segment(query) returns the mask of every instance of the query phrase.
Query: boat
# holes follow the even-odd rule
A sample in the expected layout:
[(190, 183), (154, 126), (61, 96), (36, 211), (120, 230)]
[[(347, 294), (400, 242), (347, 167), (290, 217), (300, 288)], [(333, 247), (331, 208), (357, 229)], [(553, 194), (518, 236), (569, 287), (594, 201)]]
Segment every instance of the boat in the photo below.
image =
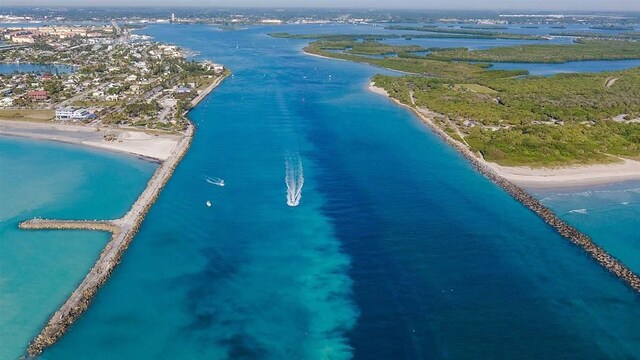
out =
[(213, 206), (212, 205), (212, 204), (208, 199), (206, 202), (206, 206), (209, 207)]

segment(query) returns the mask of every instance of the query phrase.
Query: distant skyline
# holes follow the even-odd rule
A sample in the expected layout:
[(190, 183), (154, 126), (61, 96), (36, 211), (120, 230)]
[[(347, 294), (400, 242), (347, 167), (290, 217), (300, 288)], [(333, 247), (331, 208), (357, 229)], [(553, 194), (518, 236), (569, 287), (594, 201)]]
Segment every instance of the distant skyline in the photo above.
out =
[(474, 10), (506, 10), (541, 11), (603, 11), (607, 12), (640, 11), (640, 0), (618, 0), (612, 1), (590, 0), (455, 0), (426, 2), (415, 0), (395, 0), (392, 4), (387, 0), (352, 0), (348, 2), (341, 0), (322, 0), (311, 2), (302, 2), (294, 0), (276, 0), (272, 1), (256, 0), (184, 0), (178, 1), (166, 0), (28, 0), (3, 0), (0, 8), (7, 6), (38, 6), (42, 7), (71, 6), (83, 7), (94, 6), (105, 7), (112, 6), (125, 7), (145, 6), (180, 7), (267, 7), (352, 8), (375, 9)]

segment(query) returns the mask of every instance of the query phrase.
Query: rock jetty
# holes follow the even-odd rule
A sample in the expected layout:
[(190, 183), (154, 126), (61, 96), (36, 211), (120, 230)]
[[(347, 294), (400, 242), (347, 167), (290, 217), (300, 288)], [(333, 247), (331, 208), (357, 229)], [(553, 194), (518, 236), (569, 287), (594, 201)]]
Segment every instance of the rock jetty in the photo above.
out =
[(390, 99), (399, 105), (407, 107), (413, 112), (438, 135), (441, 139), (454, 148), (479, 172), (499, 186), (511, 196), (536, 214), (563, 237), (581, 248), (599, 264), (623, 281), (636, 292), (640, 292), (640, 277), (632, 271), (619, 260), (613, 257), (584, 234), (558, 217), (555, 213), (520, 187), (499, 175), (487, 165), (466, 146), (452, 138), (442, 129), (433, 122), (431, 117), (438, 115), (426, 109), (404, 104), (395, 99)]
[(120, 219), (104, 221), (53, 220), (41, 219), (35, 219), (24, 222), (18, 226), (22, 229), (78, 229), (104, 231), (112, 233), (112, 237), (100, 254), (99, 258), (82, 282), (61, 307), (57, 310), (37, 337), (32, 341), (27, 350), (29, 356), (37, 356), (47, 347), (55, 343), (82, 314), (88, 307), (97, 291), (107, 280), (120, 261), (122, 256), (136, 233), (150, 208), (156, 200), (162, 189), (171, 177), (175, 169), (189, 148), (194, 134), (194, 126), (189, 124), (184, 136), (167, 160), (160, 165), (149, 181), (146, 188), (141, 194), (126, 215)]
[[(150, 208), (155, 202), (163, 188), (171, 177), (174, 171), (190, 147), (195, 131), (194, 125), (189, 122), (182, 138), (171, 154), (157, 169), (143, 191), (127, 214), (119, 219), (98, 221), (33, 219), (18, 224), (21, 229), (35, 230), (42, 229), (73, 230), (90, 230), (110, 232), (113, 236), (102, 251), (99, 258), (81, 283), (66, 301), (53, 315), (37, 337), (28, 346), (27, 351), (28, 357), (34, 357), (40, 354), (48, 347), (55, 343), (86, 310), (100, 287), (106, 282), (117, 265), (137, 232)], [(216, 79), (191, 102), (194, 107), (202, 100), (226, 78), (231, 74), (226, 72), (222, 77)]]

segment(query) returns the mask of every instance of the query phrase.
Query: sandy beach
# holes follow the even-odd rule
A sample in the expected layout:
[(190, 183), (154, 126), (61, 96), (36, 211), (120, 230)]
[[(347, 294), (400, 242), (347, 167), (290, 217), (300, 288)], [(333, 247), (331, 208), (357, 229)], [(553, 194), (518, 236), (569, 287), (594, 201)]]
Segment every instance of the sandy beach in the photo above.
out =
[[(546, 189), (580, 187), (599, 185), (635, 180), (640, 180), (640, 161), (621, 159), (620, 163), (562, 167), (554, 168), (539, 168), (503, 166), (498, 164), (486, 161), (478, 157), (478, 159), (500, 176), (522, 187), (532, 189)], [(371, 82), (368, 88), (371, 92), (389, 97), (388, 92)], [(435, 126), (431, 120), (424, 114), (428, 111), (414, 111), (422, 120), (431, 126)], [(403, 106), (408, 106), (390, 98), (394, 102)]]
[[(163, 134), (153, 134), (131, 129), (99, 127), (88, 125), (59, 123), (53, 122), (37, 122), (6, 120), (0, 119), (0, 135), (24, 137), (33, 139), (50, 140), (82, 145), (103, 149), (127, 153), (146, 158), (163, 161), (168, 158), (181, 139), (181, 135)], [(111, 141), (106, 140), (105, 136), (115, 138)]]

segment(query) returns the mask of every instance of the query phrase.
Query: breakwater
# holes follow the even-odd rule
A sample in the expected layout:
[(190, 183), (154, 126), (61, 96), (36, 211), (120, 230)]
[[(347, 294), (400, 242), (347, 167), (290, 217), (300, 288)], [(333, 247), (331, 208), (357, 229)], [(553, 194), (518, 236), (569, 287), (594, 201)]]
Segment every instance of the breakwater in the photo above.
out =
[[(87, 309), (98, 290), (108, 279), (115, 268), (120, 262), (122, 257), (141, 225), (146, 215), (191, 145), (195, 131), (194, 125), (187, 120), (188, 124), (181, 139), (166, 160), (162, 162), (149, 181), (145, 189), (136, 200), (129, 211), (120, 219), (87, 221), (79, 220), (32, 219), (19, 224), (19, 228), (29, 230), (49, 229), (58, 230), (89, 230), (110, 232), (112, 236), (102, 251), (97, 261), (83, 280), (61, 307), (56, 311), (41, 331), (29, 345), (27, 349), (28, 356), (34, 357), (40, 354), (48, 347), (54, 344)], [(192, 106), (196, 106), (201, 101), (227, 77), (228, 73), (217, 79), (192, 100)]]
[(580, 247), (600, 265), (623, 281), (635, 291), (640, 293), (640, 277), (632, 271), (619, 260), (612, 256), (599, 246), (590, 238), (558, 217), (555, 213), (519, 186), (504, 178), (497, 173), (466, 146), (452, 138), (442, 129), (432, 121), (431, 116), (440, 115), (427, 110), (405, 104), (396, 99), (390, 98), (394, 103), (408, 108), (422, 120), (440, 138), (455, 149), (480, 173), (492, 181), (516, 200), (538, 215), (542, 220), (557, 231), (561, 236)]
[(99, 258), (81, 283), (62, 306), (56, 311), (40, 333), (30, 344), (27, 351), (30, 356), (35, 356), (39, 354), (47, 347), (55, 343), (84, 312), (99, 289), (107, 280), (120, 261), (122, 256), (140, 227), (147, 213), (172, 175), (175, 169), (189, 148), (194, 134), (194, 126), (189, 124), (183, 137), (170, 156), (155, 172), (144, 190), (124, 217), (115, 220), (105, 221), (48, 220), (42, 219), (35, 219), (24, 222), (18, 226), (22, 229), (79, 229), (105, 231), (111, 232), (113, 236), (102, 251)]

